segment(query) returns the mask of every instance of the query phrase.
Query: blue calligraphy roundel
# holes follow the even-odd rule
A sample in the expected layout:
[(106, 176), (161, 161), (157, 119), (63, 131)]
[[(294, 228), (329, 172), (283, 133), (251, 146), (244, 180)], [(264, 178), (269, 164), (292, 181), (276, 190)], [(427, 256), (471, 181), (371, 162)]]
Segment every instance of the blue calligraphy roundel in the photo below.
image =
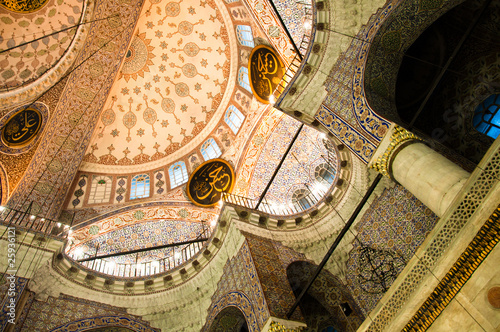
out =
[(187, 192), (188, 196), (193, 203), (199, 206), (206, 207), (210, 207), (216, 205), (222, 197), (223, 193), (230, 193), (234, 184), (234, 173), (232, 168), (228, 162), (222, 159), (212, 159), (202, 164), (192, 173), (187, 185)]

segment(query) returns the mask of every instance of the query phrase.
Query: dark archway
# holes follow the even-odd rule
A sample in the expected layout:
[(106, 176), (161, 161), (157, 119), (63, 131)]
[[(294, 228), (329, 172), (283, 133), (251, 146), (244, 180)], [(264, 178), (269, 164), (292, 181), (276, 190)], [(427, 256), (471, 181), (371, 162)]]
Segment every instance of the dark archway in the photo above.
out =
[[(406, 128), (435, 143), (435, 147), (458, 161), (463, 159), (462, 166), (469, 169), (481, 159), (493, 140), (474, 129), (472, 120), (475, 108), (489, 96), (500, 91), (500, 68), (499, 64), (500, 46), (498, 39), (500, 32), (500, 5), (497, 1), (477, 0), (457, 1), (446, 1), (442, 6), (428, 1), (413, 1), (403, 2), (380, 29), (373, 41), (367, 60), (365, 72), (365, 89), (367, 101), (376, 113)], [(441, 72), (453, 55), (452, 61), (441, 77)], [(461, 40), (465, 35), (464, 43), (459, 47)]]
[(248, 332), (249, 330), (243, 313), (236, 307), (232, 306), (228, 306), (221, 311), (215, 318), (209, 330), (211, 332)]
[[(405, 53), (398, 75), (395, 94), (397, 111), (404, 125), (407, 126), (412, 123), (415, 129), (474, 163), (478, 163), (491, 144), (493, 140), (475, 129), (473, 125), (474, 109), (494, 92), (500, 92), (500, 71), (497, 58), (500, 54), (500, 44), (498, 40), (500, 33), (500, 5), (494, 1), (486, 6), (484, 0), (469, 0), (455, 7), (442, 16), (425, 31)], [(452, 57), (463, 37), (465, 40), (434, 89), (433, 87), (447, 61)], [(472, 29), (469, 36), (467, 33), (468, 28)], [(485, 5), (484, 14), (480, 14)], [(473, 25), (477, 18), (477, 25)]]
[[(308, 327), (308, 331), (327, 331), (333, 329), (333, 331), (344, 332), (356, 331), (363, 321), (364, 317), (359, 307), (343, 283), (326, 270), (322, 270), (311, 287), (301, 300), (299, 306), (306, 321)], [(290, 264), (287, 268), (287, 276), (291, 287), (296, 297), (300, 294), (315, 271), (317, 266), (309, 262), (303, 261), (297, 261)]]

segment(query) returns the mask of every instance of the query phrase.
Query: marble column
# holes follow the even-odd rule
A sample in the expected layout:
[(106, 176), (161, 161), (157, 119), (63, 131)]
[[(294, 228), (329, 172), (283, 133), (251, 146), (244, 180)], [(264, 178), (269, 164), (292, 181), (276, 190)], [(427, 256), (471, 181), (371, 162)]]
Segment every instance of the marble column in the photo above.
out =
[(457, 195), (462, 189), (470, 174), (466, 171), (426, 145), (422, 140), (412, 133), (401, 127), (394, 125), (382, 142), (369, 165), (378, 171), (396, 181), (407, 189), (438, 216), (442, 217)]

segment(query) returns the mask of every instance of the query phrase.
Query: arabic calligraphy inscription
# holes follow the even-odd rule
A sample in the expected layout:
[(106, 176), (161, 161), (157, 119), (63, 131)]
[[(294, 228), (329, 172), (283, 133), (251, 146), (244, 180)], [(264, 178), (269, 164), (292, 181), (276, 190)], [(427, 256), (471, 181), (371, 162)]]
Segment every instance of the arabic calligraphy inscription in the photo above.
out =
[(0, 5), (8, 10), (19, 13), (30, 13), (38, 10), (44, 6), (49, 0), (0, 0)]
[(33, 108), (25, 108), (17, 112), (7, 120), (6, 124), (2, 129), (2, 140), (5, 145), (12, 147), (18, 147), (23, 146), (31, 142), (35, 138), (39, 131), (42, 123), (42, 117), (39, 111)]
[(279, 57), (273, 49), (265, 45), (259, 45), (253, 49), (249, 60), (250, 84), (253, 92), (259, 101), (268, 104), (274, 91), (278, 86), (284, 74), (284, 67)]
[(231, 192), (234, 182), (234, 173), (231, 166), (224, 159), (214, 159), (206, 162), (199, 166), (193, 173), (188, 181), (187, 190), (188, 195), (192, 202), (199, 206), (208, 207), (215, 205), (222, 197), (222, 192)]

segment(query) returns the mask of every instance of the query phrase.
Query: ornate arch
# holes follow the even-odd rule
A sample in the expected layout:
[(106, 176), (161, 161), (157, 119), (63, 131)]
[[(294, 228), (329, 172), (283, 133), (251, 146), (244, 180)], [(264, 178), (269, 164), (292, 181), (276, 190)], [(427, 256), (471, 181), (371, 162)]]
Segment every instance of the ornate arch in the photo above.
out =
[(259, 322), (258, 324), (257, 315), (255, 309), (247, 295), (242, 292), (238, 291), (232, 291), (227, 293), (211, 306), (210, 311), (205, 324), (202, 331), (206, 332), (210, 330), (217, 316), (225, 309), (231, 306), (238, 308), (242, 312), (244, 317), (246, 321), (250, 332), (255, 331), (260, 331)]
[[(396, 109), (395, 95), (397, 75), (406, 50), (410, 47), (421, 34), (428, 27), (447, 11), (465, 0), (453, 0), (442, 2), (427, 0), (421, 1), (404, 1), (384, 18), (383, 14), (372, 27), (367, 35), (375, 33), (371, 43), (365, 43), (360, 54), (360, 58), (365, 57), (366, 61), (362, 71), (363, 77), (361, 87), (362, 92), (365, 96), (366, 107), (371, 108), (376, 114), (396, 123), (402, 123)], [(356, 115), (364, 112), (356, 104)], [(379, 21), (383, 19), (383, 24)]]
[(101, 316), (85, 318), (67, 323), (51, 330), (51, 332), (79, 332), (93, 330), (97, 328), (110, 327), (116, 327), (127, 328), (136, 332), (159, 332), (159, 329), (150, 327), (149, 324), (143, 321), (129, 317), (126, 317), (114, 315), (108, 316)]

